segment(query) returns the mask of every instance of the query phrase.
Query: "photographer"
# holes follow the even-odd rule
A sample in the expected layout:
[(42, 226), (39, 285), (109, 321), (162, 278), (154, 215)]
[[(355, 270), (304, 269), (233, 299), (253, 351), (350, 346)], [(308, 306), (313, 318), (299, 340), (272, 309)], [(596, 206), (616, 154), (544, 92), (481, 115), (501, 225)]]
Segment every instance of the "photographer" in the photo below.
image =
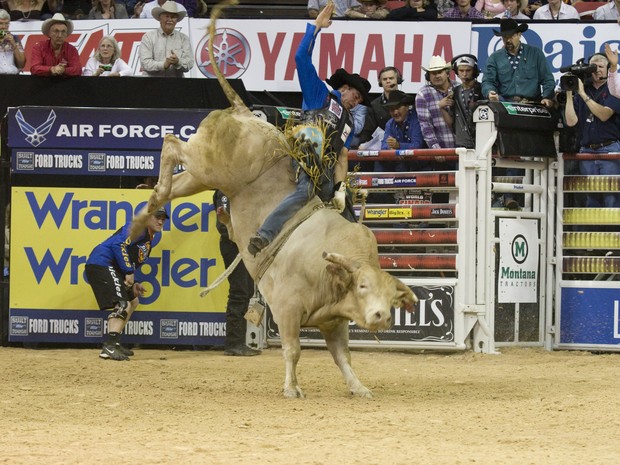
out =
[(20, 40), (9, 32), (10, 16), (6, 10), (0, 9), (0, 74), (19, 74), (25, 65), (26, 61), (26, 57)]
[[(580, 153), (601, 153), (620, 152), (620, 100), (610, 94), (607, 82), (609, 61), (605, 55), (599, 53), (591, 57), (588, 64), (597, 66), (591, 73), (585, 86), (580, 74), (576, 74), (576, 90), (572, 84), (567, 87), (567, 99), (565, 111), (565, 121), (570, 128), (578, 124), (581, 135), (580, 148)], [(616, 159), (580, 160), (579, 167), (582, 175), (620, 175), (620, 160)], [(602, 194), (590, 193), (586, 200), (586, 207), (620, 207), (620, 194), (614, 193)], [(561, 80), (566, 84), (566, 79)]]

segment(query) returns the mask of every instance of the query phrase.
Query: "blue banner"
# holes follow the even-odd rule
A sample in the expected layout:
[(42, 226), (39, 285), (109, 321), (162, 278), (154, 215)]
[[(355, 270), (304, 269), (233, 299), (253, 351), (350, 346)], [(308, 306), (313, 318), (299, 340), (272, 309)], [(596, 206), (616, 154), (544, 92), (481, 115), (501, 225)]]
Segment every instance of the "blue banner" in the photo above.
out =
[(620, 344), (620, 288), (589, 288), (562, 288), (561, 301), (560, 344), (595, 344), (616, 345)]
[(79, 108), (65, 107), (21, 107), (8, 109), (8, 145), (12, 153), (12, 173), (86, 175), (127, 175), (154, 176), (158, 174), (160, 153), (163, 137), (169, 133), (187, 141), (211, 110), (136, 109)]
[[(127, 324), (123, 332), (123, 343), (134, 344), (203, 345), (223, 346), (226, 333), (225, 313), (215, 313), (142, 311), (138, 309)], [(10, 309), (9, 322), (9, 341), (14, 342), (92, 343), (100, 344), (107, 333), (107, 318), (109, 312), (99, 311), (65, 310)]]

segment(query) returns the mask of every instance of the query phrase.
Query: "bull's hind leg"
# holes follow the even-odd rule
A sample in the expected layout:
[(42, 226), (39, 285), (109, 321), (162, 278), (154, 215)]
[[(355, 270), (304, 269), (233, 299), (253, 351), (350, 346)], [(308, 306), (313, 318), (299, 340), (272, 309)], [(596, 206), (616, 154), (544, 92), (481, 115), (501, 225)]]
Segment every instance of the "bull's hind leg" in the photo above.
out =
[(351, 364), (351, 359), (348, 345), (349, 337), (348, 321), (344, 320), (342, 322), (334, 326), (328, 328), (322, 327), (320, 329), (325, 339), (327, 347), (331, 354), (336, 364), (342, 373), (351, 394), (362, 397), (369, 398), (373, 397), (372, 392), (362, 384), (353, 370)]
[(185, 197), (205, 190), (206, 186), (199, 182), (188, 172), (182, 172), (173, 176), (174, 168), (183, 161), (184, 149), (188, 146), (186, 143), (171, 135), (167, 135), (164, 139), (161, 155), (159, 179), (149, 199), (147, 204), (134, 218), (131, 231), (131, 236), (135, 237), (143, 231), (146, 226), (149, 215), (174, 198)]

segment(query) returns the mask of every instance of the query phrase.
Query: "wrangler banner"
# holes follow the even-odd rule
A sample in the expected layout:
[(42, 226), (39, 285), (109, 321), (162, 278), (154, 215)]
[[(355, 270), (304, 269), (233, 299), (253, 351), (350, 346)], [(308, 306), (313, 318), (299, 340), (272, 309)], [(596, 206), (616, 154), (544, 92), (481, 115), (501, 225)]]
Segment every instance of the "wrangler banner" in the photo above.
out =
[[(12, 192), (9, 341), (99, 343), (106, 331), (107, 313), (99, 310), (90, 286), (84, 280), (84, 265), (93, 248), (125, 224), (146, 204), (151, 191), (136, 190), (42, 188), (13, 187)], [(221, 345), (225, 334), (224, 316), (228, 287), (226, 282), (203, 298), (199, 296), (200, 291), (225, 271), (219, 249), (219, 234), (216, 230), (212, 191), (173, 201), (166, 206), (170, 217), (161, 233), (155, 239), (150, 258), (136, 273), (136, 279), (146, 287), (147, 291), (126, 329), (126, 343)]]

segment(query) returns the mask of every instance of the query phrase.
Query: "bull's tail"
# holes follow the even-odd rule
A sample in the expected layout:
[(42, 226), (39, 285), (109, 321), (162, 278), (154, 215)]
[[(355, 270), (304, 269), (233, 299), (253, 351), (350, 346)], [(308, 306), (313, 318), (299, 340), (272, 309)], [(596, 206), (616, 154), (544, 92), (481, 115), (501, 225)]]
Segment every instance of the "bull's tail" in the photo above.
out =
[(228, 82), (220, 70), (218, 61), (217, 61), (213, 52), (216, 28), (216, 22), (221, 15), (223, 9), (238, 4), (238, 0), (224, 0), (213, 7), (210, 18), (209, 31), (209, 37), (208, 48), (209, 58), (214, 72), (228, 100), (235, 111), (251, 113), (239, 95), (234, 90)]

